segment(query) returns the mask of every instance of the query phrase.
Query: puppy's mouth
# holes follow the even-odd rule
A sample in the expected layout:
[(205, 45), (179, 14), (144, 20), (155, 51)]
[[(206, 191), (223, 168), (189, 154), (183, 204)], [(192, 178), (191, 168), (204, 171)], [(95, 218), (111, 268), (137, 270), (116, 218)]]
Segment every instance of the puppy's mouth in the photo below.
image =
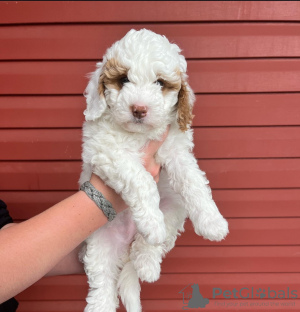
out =
[(153, 129), (153, 126), (147, 123), (147, 121), (143, 118), (134, 118), (129, 121), (125, 123), (123, 123), (123, 128), (128, 131), (130, 132), (141, 133), (145, 133)]
[(144, 122), (144, 118), (134, 118), (133, 123), (136, 124), (143, 124)]

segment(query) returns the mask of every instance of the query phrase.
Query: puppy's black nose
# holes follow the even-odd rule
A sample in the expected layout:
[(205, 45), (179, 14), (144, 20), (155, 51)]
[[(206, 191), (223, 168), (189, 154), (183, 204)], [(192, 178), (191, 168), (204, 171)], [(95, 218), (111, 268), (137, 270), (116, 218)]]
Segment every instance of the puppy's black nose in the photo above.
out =
[(132, 105), (131, 109), (132, 111), (133, 116), (139, 119), (140, 119), (144, 118), (147, 114), (147, 108), (148, 110), (147, 106)]

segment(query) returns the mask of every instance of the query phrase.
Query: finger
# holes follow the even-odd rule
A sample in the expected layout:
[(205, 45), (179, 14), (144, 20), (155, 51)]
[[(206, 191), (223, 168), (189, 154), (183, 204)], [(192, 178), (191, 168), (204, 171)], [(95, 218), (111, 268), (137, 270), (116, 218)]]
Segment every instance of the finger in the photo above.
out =
[(170, 125), (169, 124), (166, 130), (162, 136), (160, 140), (150, 140), (149, 143), (141, 150), (143, 151), (147, 154), (150, 155), (154, 155), (160, 147), (164, 142), (168, 135), (170, 127)]

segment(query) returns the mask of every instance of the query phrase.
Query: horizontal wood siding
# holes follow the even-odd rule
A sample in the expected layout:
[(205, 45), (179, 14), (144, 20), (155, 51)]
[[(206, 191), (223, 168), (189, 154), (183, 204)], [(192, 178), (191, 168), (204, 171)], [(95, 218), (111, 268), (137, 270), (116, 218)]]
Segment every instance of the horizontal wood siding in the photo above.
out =
[[(195, 234), (191, 222), (186, 221), (185, 230), (178, 239), (176, 245), (163, 262), (161, 279), (153, 284), (142, 283), (142, 302), (144, 311), (181, 311), (183, 306), (182, 295), (178, 292), (190, 283), (198, 283), (203, 296), (211, 300), (204, 311), (300, 311), (300, 301), (291, 298), (262, 300), (255, 299), (236, 299), (212, 298), (213, 287), (231, 290), (245, 287), (270, 288), (275, 291), (288, 288), (296, 289), (300, 297), (300, 110), (300, 3), (296, 1), (160, 1), (102, 1), (4, 2), (0, 2), (0, 198), (6, 201), (15, 220), (23, 221), (39, 213), (75, 192), (81, 168), (81, 130), (85, 105), (83, 93), (88, 81), (87, 74), (94, 71), (96, 62), (100, 60), (108, 47), (131, 29), (147, 28), (165, 36), (179, 45), (188, 61), (189, 82), (196, 95), (193, 124), (195, 140), (194, 153), (201, 169), (205, 171), (213, 191), (213, 196), (221, 212), (229, 221), (230, 233), (226, 240), (218, 243), (207, 241)], [(44, 278), (17, 296), (20, 303), (19, 312), (76, 312), (83, 311), (88, 288), (85, 275)]]
[[(222, 128), (206, 128), (203, 127), (194, 129), (195, 141), (194, 153), (197, 158), (206, 159), (216, 158), (220, 159), (241, 158), (294, 158), (300, 156), (300, 127), (267, 127), (245, 128), (232, 127)], [(0, 155), (0, 160), (81, 160), (81, 129), (29, 129), (25, 131), (22, 129), (4, 129), (0, 131), (0, 143), (3, 147), (3, 151)]]
[[(291, 58), (286, 60), (280, 59), (212, 60), (188, 60), (189, 76), (191, 86), (196, 93), (220, 93), (277, 92), (296, 92), (299, 90), (300, 70), (300, 60)], [(86, 74), (95, 70), (95, 62), (87, 61), (39, 61), (35, 62), (31, 61), (19, 61), (17, 62), (2, 62), (0, 69), (0, 94), (4, 95), (11, 94), (26, 95), (39, 94), (56, 95), (65, 94), (69, 95), (82, 94), (87, 84)]]
[[(73, 60), (100, 59), (110, 45), (121, 38), (126, 32), (133, 28), (146, 28), (158, 33), (162, 33), (168, 38), (182, 47), (186, 58), (215, 58), (276, 57), (299, 57), (300, 47), (298, 37), (300, 30), (300, 24), (288, 22), (283, 24), (275, 23), (241, 23), (237, 29), (236, 23), (205, 23), (174, 23), (136, 24), (130, 23), (123, 25), (113, 24), (109, 26), (98, 24), (64, 25), (62, 33), (60, 25), (31, 25), (4, 27), (0, 29), (0, 39), (3, 43), (1, 54), (4, 60)], [(22, 49), (15, 48), (22, 43)], [(39, 49), (34, 48), (39, 44)], [(101, 40), (101, 44), (95, 39)], [(277, 45), (280, 40), (281, 45)]]
[[(242, 93), (238, 94), (196, 94), (196, 103), (193, 111), (195, 115), (193, 122), (194, 127), (201, 126), (211, 127), (214, 126), (283, 126), (300, 125), (300, 114), (299, 109), (300, 97), (299, 93)], [(38, 95), (30, 96), (0, 96), (1, 117), (0, 122), (0, 128), (80, 128), (84, 119), (83, 112), (85, 105), (85, 100), (82, 94), (74, 96)], [(36, 119), (36, 114), (40, 117)]]
[[(51, 301), (27, 301), (23, 303), (22, 312), (40, 312), (38, 311), (57, 312), (63, 311), (72, 312), (82, 312), (85, 306), (85, 301), (59, 301), (55, 302)], [(143, 309), (148, 312), (161, 311), (182, 311), (177, 309), (178, 306), (183, 306), (182, 300), (172, 300), (169, 299), (165, 300), (143, 300)], [(226, 301), (229, 311), (241, 311), (246, 312), (261, 311), (262, 308), (260, 303), (256, 301), (250, 303), (246, 307), (244, 300), (233, 300), (227, 299)], [(292, 299), (288, 300), (283, 299), (274, 301), (272, 301), (272, 307), (269, 302), (264, 302), (265, 306), (263, 306), (264, 310), (268, 310), (271, 306), (270, 310), (278, 312), (294, 311), (298, 311), (294, 304), (296, 302)], [(211, 300), (209, 306), (206, 306), (206, 311), (213, 312), (218, 312), (224, 310), (224, 301), (220, 300)], [(123, 308), (120, 308), (119, 311), (127, 311)]]
[(296, 1), (231, 1), (172, 1), (171, 5), (166, 0), (158, 5), (156, 1), (138, 2), (133, 1), (99, 2), (72, 1), (71, 3), (58, 1), (42, 3), (37, 4), (33, 1), (24, 2), (5, 2), (1, 3), (1, 24), (63, 23), (78, 23), (97, 22), (101, 23), (124, 22), (139, 22), (143, 21), (152, 22), (159, 22), (157, 21), (169, 22), (174, 21), (179, 22), (194, 21), (192, 22), (211, 21), (290, 21), (298, 21), (300, 12), (300, 4)]
[[(277, 290), (281, 287), (286, 287), (289, 285), (295, 289), (299, 286), (299, 274), (291, 273), (266, 273), (263, 275), (256, 273), (248, 274), (250, 273), (231, 274), (227, 273), (221, 274), (213, 273), (209, 274), (193, 273), (195, 274), (188, 273), (180, 275), (178, 274), (163, 274), (160, 280), (153, 284), (143, 284), (142, 297), (145, 300), (153, 300), (154, 303), (157, 297), (162, 301), (164, 294), (169, 301), (178, 299), (176, 289), (189, 283), (189, 279), (193, 278), (197, 281), (201, 282), (203, 291), (203, 295), (211, 299), (211, 288), (217, 285), (221, 288), (229, 287), (228, 289), (236, 287), (240, 288), (245, 287), (254, 286), (272, 285), (272, 290)], [(65, 277), (52, 277), (42, 280), (30, 289), (26, 290), (19, 298), (26, 297), (27, 300), (51, 300), (52, 295), (57, 300), (78, 300), (78, 297), (82, 297), (87, 293), (86, 280), (86, 276), (69, 276)], [(50, 295), (47, 291), (48, 288), (55, 285), (57, 288)]]

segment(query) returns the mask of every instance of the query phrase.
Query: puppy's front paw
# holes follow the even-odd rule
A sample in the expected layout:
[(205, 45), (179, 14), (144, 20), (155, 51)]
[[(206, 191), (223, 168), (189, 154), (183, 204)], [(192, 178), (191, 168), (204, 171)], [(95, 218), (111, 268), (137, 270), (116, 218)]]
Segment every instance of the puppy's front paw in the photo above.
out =
[(197, 234), (203, 236), (203, 237), (212, 241), (220, 241), (226, 237), (226, 236), (229, 232), (228, 227), (228, 223), (219, 212), (211, 213), (201, 212), (201, 215), (200, 213), (198, 219), (195, 223), (195, 220), (192, 220), (194, 225), (195, 231)]

